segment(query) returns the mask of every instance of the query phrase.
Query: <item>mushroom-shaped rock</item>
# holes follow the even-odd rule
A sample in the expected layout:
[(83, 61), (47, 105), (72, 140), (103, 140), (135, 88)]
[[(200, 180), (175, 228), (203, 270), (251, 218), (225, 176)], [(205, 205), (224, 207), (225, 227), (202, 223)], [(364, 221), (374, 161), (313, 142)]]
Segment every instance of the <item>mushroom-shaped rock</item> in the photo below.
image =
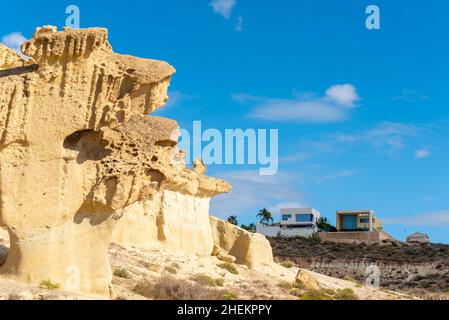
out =
[[(97, 28), (57, 31), (55, 27), (46, 26), (37, 29), (33, 37), (22, 45), (22, 51), (37, 63), (28, 65), (12, 51), (0, 46), (0, 102), (0, 226), (7, 229), (11, 243), (8, 258), (0, 270), (0, 276), (37, 284), (47, 279), (63, 288), (109, 297), (112, 274), (107, 253), (113, 229), (123, 214), (123, 209), (139, 201), (150, 200), (165, 187), (166, 175), (160, 170), (161, 162), (171, 158), (176, 149), (178, 125), (173, 120), (144, 116), (160, 107), (167, 101), (167, 90), (174, 68), (164, 62), (120, 55), (112, 52), (106, 29)], [(166, 176), (174, 176), (185, 169), (174, 163)]]

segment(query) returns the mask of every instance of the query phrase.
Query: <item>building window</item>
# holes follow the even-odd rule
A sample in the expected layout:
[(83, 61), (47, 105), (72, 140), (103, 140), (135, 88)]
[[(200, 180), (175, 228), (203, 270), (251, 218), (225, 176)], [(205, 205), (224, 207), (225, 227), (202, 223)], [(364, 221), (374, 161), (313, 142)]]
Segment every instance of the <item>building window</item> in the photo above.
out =
[(297, 214), (296, 217), (296, 222), (312, 222), (313, 220), (313, 215), (311, 214)]
[(282, 217), (282, 221), (287, 221), (291, 218), (291, 214), (283, 214)]
[(361, 218), (360, 221), (360, 223), (369, 223), (369, 218)]

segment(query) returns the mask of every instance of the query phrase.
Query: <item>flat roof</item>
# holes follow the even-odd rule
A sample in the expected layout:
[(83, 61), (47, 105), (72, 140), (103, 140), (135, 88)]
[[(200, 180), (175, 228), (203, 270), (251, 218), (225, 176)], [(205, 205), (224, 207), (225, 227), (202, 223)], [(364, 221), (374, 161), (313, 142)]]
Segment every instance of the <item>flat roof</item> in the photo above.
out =
[(367, 210), (340, 210), (336, 211), (338, 215), (339, 214), (352, 214), (369, 213), (375, 213), (374, 210), (369, 209)]

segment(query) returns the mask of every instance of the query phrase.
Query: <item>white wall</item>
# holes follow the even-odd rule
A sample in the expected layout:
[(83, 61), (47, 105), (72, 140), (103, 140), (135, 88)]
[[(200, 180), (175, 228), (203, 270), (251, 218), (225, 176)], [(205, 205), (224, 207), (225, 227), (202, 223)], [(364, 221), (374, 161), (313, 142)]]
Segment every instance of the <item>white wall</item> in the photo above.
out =
[(275, 226), (270, 226), (264, 225), (260, 223), (256, 223), (256, 232), (264, 235), (268, 237), (275, 237), (279, 236), (284, 237), (311, 237), (316, 230), (313, 228), (281, 228), (279, 225)]

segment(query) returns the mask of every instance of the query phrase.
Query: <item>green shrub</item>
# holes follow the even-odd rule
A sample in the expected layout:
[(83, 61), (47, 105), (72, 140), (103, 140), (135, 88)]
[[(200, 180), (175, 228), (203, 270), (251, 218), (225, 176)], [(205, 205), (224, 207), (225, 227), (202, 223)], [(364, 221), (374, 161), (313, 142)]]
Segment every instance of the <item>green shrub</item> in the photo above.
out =
[(221, 292), (215, 289), (208, 288), (202, 285), (184, 280), (175, 278), (169, 275), (163, 276), (154, 283), (147, 280), (143, 280), (136, 285), (133, 290), (136, 293), (148, 298), (156, 300), (220, 300), (222, 296)]
[(292, 282), (286, 281), (280, 281), (278, 284), (279, 287), (285, 289), (292, 290), (294, 288), (294, 284)]
[(44, 280), (40, 282), (40, 287), (47, 289), (54, 290), (54, 289), (58, 289), (60, 288), (60, 284), (53, 283), (49, 278), (48, 280)]
[(198, 274), (200, 275), (196, 275), (193, 280), (199, 284), (209, 286), (214, 286), (212, 287), (218, 286), (222, 287), (224, 284), (224, 280), (222, 279), (215, 279), (207, 275), (203, 274)]
[(233, 274), (239, 274), (239, 273), (235, 265), (230, 263), (222, 263), (218, 265), (217, 266), (228, 271)]
[(321, 290), (323, 291), (323, 292), (330, 296), (332, 296), (336, 294), (336, 291), (334, 289), (326, 288)]
[(114, 276), (126, 279), (130, 279), (131, 277), (131, 276), (128, 271), (124, 268), (115, 268), (113, 272), (113, 274)]
[(358, 297), (353, 290), (354, 289), (349, 288), (345, 288), (345, 289), (338, 290), (333, 297), (333, 299), (338, 300), (356, 300), (360, 299)]
[(297, 265), (296, 264), (296, 263), (290, 260), (286, 260), (282, 262), (281, 265), (286, 268), (291, 268)]
[(301, 295), (300, 300), (328, 300), (332, 299), (322, 290), (310, 289), (308, 290), (307, 290)]
[(175, 267), (171, 266), (167, 266), (165, 269), (165, 271), (171, 274), (177, 274), (177, 269)]
[(343, 280), (354, 282), (355, 282), (355, 279), (351, 276), (349, 275), (345, 275), (343, 278)]
[(223, 300), (234, 300), (238, 298), (238, 296), (234, 293), (230, 291), (226, 290), (228, 291), (223, 292), (222, 296)]

